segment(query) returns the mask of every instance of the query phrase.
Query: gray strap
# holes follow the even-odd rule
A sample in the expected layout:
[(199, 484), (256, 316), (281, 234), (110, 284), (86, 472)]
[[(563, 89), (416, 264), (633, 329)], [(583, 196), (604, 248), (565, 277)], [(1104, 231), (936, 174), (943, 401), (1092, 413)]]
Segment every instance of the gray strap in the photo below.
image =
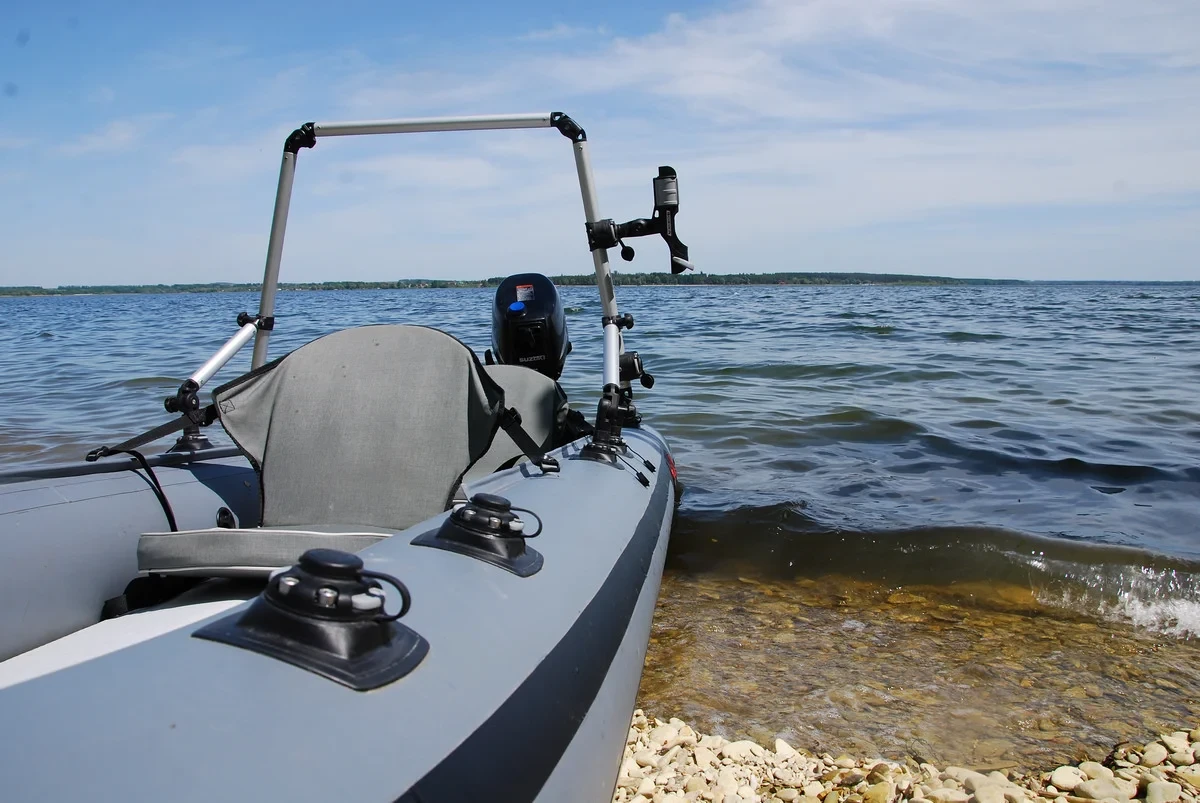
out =
[(522, 418), (519, 412), (514, 408), (504, 408), (500, 415), (500, 424), (511, 439), (530, 461), (545, 473), (558, 473), (560, 466), (556, 459), (546, 456), (544, 450), (539, 447), (521, 425)]

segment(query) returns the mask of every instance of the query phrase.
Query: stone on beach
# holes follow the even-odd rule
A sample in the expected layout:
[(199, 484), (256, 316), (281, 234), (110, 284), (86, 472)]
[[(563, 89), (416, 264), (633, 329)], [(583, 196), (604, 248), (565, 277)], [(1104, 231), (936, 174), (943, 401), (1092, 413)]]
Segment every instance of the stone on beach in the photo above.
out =
[(865, 790), (862, 794), (864, 803), (891, 803), (895, 795), (895, 786), (889, 782), (884, 781), (872, 785)]
[(846, 754), (816, 756), (775, 738), (773, 750), (749, 739), (730, 741), (718, 736), (699, 734), (681, 720), (663, 721), (635, 713), (613, 798), (616, 803), (873, 803), (1124, 803), (1136, 798), (1139, 803), (1200, 803), (1200, 767), (1194, 763), (1196, 748), (1189, 731), (1175, 731), (1139, 748), (1136, 744), (1119, 744), (1103, 762), (1087, 761), (1039, 773), (999, 772), (994, 764), (973, 769), (951, 765), (942, 770), (933, 764), (906, 759), (907, 764), (881, 759), (859, 759)]
[(1059, 790), (1068, 791), (1072, 791), (1079, 785), (1088, 779), (1086, 775), (1076, 767), (1068, 766), (1061, 766), (1052, 773), (1050, 779), (1050, 783)]
[(781, 761), (786, 761), (798, 755), (798, 752), (785, 741), (781, 739), (775, 739), (775, 752)]
[(1157, 781), (1148, 784), (1145, 797), (1146, 803), (1174, 803), (1180, 799), (1182, 791), (1181, 785), (1176, 783), (1161, 781)]
[(736, 762), (742, 762), (751, 761), (761, 757), (765, 752), (764, 748), (757, 744), (748, 740), (740, 740), (725, 745), (721, 750), (721, 756), (732, 760)]
[(1185, 752), (1190, 748), (1188, 732), (1179, 731), (1171, 734), (1161, 734), (1159, 740), (1167, 749), (1171, 753)]
[(1153, 742), (1146, 745), (1143, 751), (1141, 765), (1148, 767), (1154, 767), (1159, 765), (1166, 761), (1169, 754), (1168, 749), (1158, 742)]
[(973, 796), (976, 803), (1006, 803), (1006, 799), (1004, 791), (999, 785), (988, 785), (976, 789)]
[(1093, 780), (1102, 779), (1111, 779), (1115, 776), (1112, 770), (1097, 762), (1089, 761), (1084, 761), (1079, 764), (1078, 769), (1086, 774), (1088, 778)]

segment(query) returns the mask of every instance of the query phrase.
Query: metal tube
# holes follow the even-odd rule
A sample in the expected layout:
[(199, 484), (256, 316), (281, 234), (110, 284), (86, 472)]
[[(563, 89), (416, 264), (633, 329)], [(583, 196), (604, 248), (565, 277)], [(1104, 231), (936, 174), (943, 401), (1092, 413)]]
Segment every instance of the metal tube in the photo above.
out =
[(226, 364), (230, 361), (253, 336), (257, 330), (256, 323), (250, 322), (241, 327), (237, 333), (232, 337), (206, 362), (189, 378), (199, 386), (202, 386)]
[(425, 118), (373, 121), (361, 121), (338, 123), (315, 123), (315, 137), (444, 131), (513, 129), (551, 127), (551, 112), (543, 113), (512, 115), (494, 115), (441, 118)]
[(619, 356), (621, 352), (621, 338), (619, 328), (613, 323), (607, 323), (604, 328), (604, 356), (603, 375), (604, 387), (611, 384), (620, 385), (619, 367)]
[[(585, 220), (591, 224), (599, 220), (598, 204), (586, 141), (573, 142), (575, 159), (585, 214)], [(606, 248), (592, 251), (598, 289), (602, 304), (602, 314), (606, 317), (617, 316), (617, 310)]]
[[(262, 318), (273, 317), (281, 258), (296, 164), (296, 154), (285, 151), (283, 155), (269, 240), (267, 257), (258, 315)], [(252, 368), (257, 368), (265, 363), (270, 330), (265, 328), (257, 329), (257, 335), (252, 358)]]

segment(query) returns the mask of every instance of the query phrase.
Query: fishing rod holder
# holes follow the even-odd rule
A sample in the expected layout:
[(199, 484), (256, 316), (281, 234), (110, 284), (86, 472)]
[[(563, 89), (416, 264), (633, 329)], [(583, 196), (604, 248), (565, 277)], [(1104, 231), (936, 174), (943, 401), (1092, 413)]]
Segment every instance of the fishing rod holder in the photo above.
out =
[(634, 249), (624, 243), (624, 239), (658, 234), (662, 236), (669, 248), (671, 256), (671, 270), (674, 275), (694, 267), (688, 259), (688, 247), (679, 240), (675, 227), (675, 218), (679, 208), (678, 180), (676, 171), (671, 166), (659, 166), (659, 174), (653, 181), (655, 207), (651, 218), (641, 218), (618, 224), (611, 218), (586, 223), (589, 247), (594, 253), (621, 245), (621, 258), (629, 263), (635, 256)]

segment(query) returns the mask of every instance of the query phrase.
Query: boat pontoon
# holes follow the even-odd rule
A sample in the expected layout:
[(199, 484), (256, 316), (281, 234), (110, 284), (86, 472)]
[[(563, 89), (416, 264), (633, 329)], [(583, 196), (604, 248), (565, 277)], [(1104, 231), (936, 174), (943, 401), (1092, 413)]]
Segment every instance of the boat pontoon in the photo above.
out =
[[(637, 690), (677, 496), (674, 464), (663, 437), (640, 421), (630, 383), (652, 383), (636, 352), (625, 352), (623, 334), (634, 319), (618, 311), (606, 252), (633, 237), (659, 233), (669, 245), (674, 273), (690, 267), (673, 225), (678, 201), (675, 171), (659, 168), (653, 216), (620, 224), (599, 216), (584, 130), (563, 113), (303, 125), (286, 139), (258, 314), (241, 313), (237, 333), (165, 402), (172, 421), (114, 446), (93, 449), (79, 465), (9, 471), (0, 481), (0, 572), (9, 605), (0, 607), (0, 723), (8, 737), (0, 758), (4, 801), (120, 800), (603, 801), (612, 795)], [(297, 154), (325, 137), (518, 128), (556, 128), (572, 145), (602, 308), (603, 374), (592, 435), (564, 444), (552, 440), (557, 384), (528, 367), (483, 364), (469, 348), (442, 331), (421, 326), (375, 325), (336, 331), (272, 361), (266, 360)], [(253, 338), (252, 370), (201, 398), (201, 389)], [(218, 420), (236, 446), (212, 447), (203, 430)], [(146, 455), (143, 446), (176, 435), (169, 451)]]

